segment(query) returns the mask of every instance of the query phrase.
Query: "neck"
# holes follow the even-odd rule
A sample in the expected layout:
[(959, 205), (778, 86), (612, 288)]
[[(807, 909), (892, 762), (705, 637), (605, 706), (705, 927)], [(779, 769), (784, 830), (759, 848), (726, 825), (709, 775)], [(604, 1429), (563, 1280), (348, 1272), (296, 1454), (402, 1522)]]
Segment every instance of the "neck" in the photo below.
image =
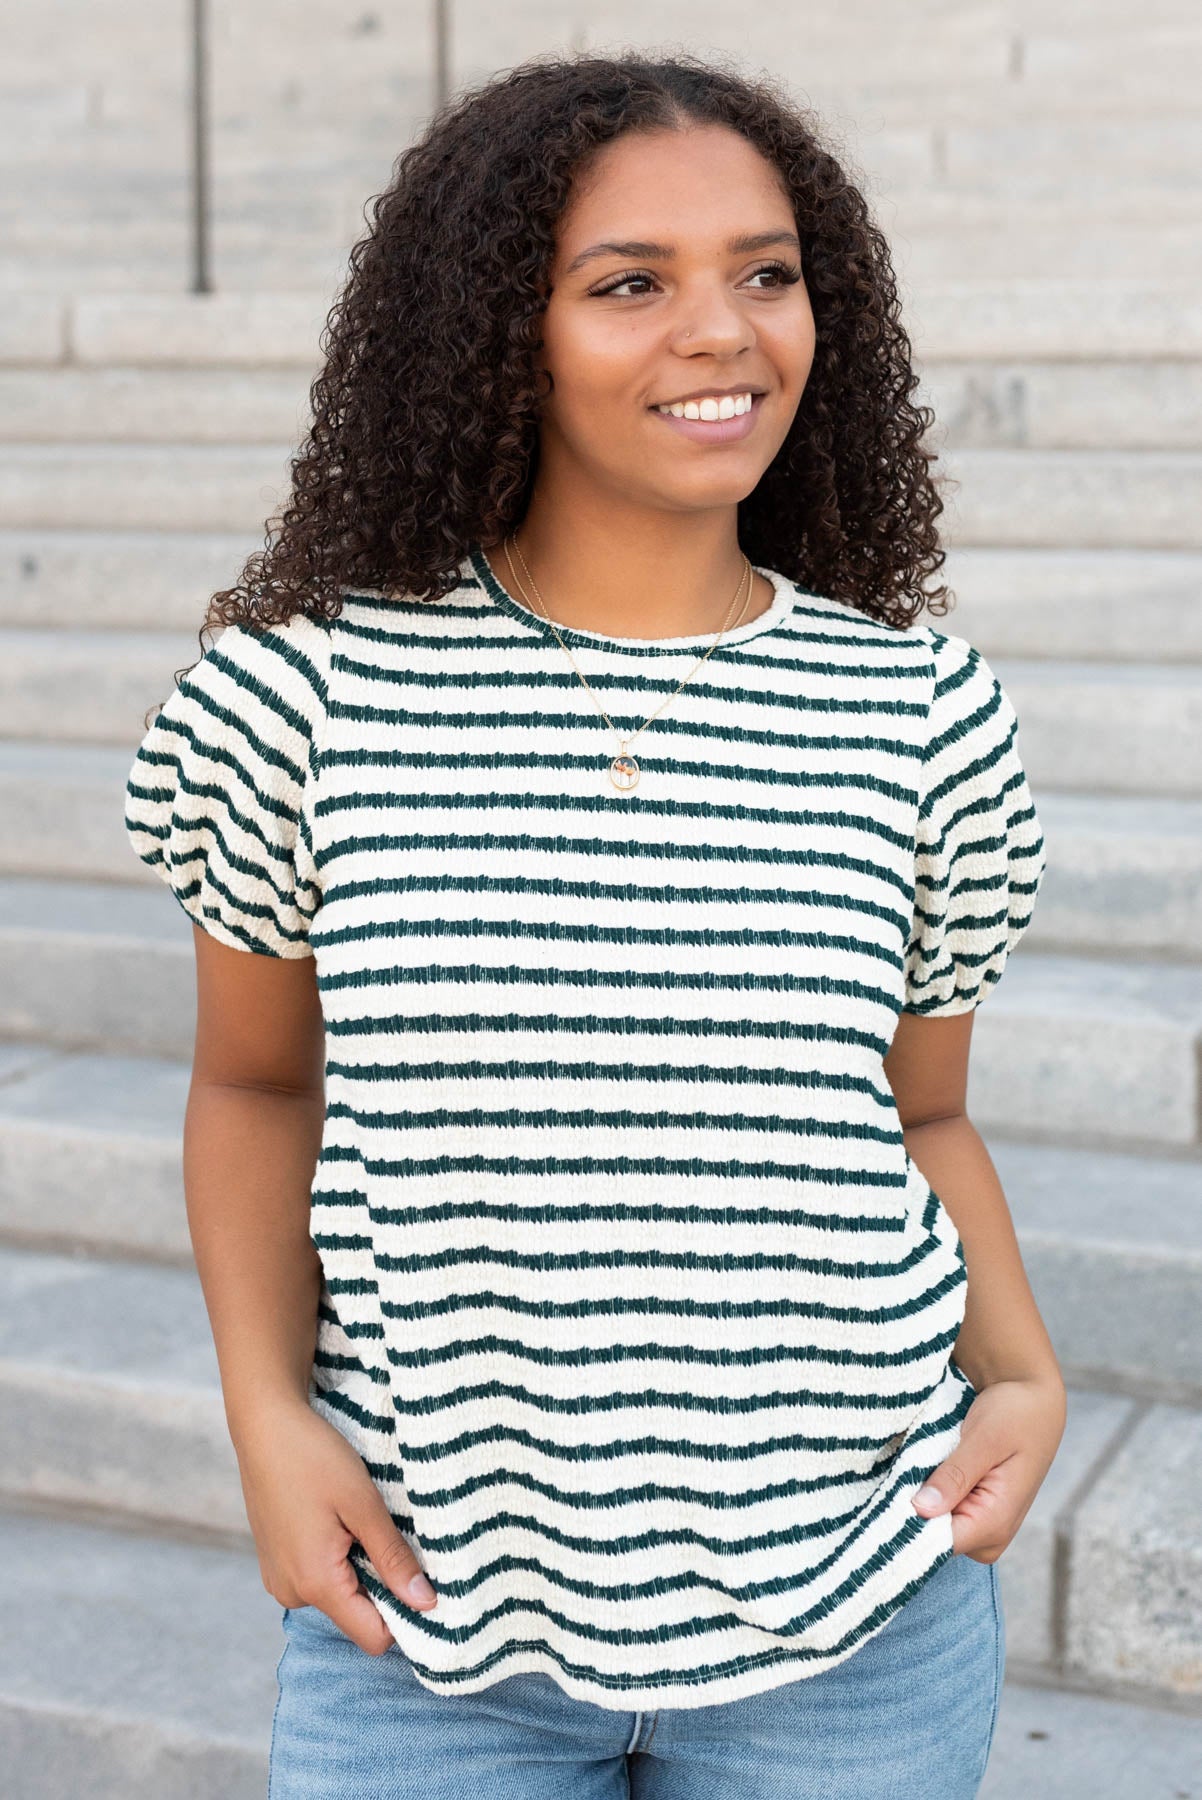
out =
[(539, 506), (535, 497), (515, 535), (530, 575), (515, 551), (514, 568), (527, 593), (516, 587), (502, 543), (484, 552), (497, 579), (518, 603), (537, 613), (541, 607), (557, 624), (616, 636), (648, 639), (716, 633), (739, 616), (744, 625), (769, 608), (775, 597), (771, 583), (753, 571), (750, 596), (746, 590), (744, 557), (737, 540), (737, 514), (734, 508), (702, 514), (623, 515), (610, 504), (598, 515)]

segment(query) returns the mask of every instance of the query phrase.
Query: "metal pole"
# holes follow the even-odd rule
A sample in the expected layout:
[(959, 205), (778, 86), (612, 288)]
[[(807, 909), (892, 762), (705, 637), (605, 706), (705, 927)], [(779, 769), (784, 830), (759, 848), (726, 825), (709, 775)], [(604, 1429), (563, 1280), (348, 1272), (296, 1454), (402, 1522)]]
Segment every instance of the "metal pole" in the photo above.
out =
[(450, 0), (433, 0), (434, 47), (435, 51), (434, 83), (435, 87), (434, 102), (436, 110), (442, 106), (448, 97), (450, 86)]
[(214, 292), (209, 265), (209, 142), (207, 54), (208, 46), (208, 24), (206, 0), (192, 0), (192, 291), (198, 293)]

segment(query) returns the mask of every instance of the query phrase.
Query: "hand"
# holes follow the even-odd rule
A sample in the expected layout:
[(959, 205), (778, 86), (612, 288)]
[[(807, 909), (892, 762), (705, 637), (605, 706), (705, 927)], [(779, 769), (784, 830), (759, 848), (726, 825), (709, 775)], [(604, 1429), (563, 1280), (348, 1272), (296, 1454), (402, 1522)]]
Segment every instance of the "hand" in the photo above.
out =
[(369, 1654), (380, 1655), (396, 1642), (373, 1600), (359, 1585), (357, 1572), (346, 1556), (351, 1543), (357, 1539), (396, 1598), (416, 1610), (431, 1611), (437, 1598), (427, 1582), (425, 1597), (407, 1590), (414, 1576), (426, 1581), (409, 1543), (395, 1525), (380, 1491), (346, 1437), (301, 1399), (261, 1411), (235, 1442), (249, 1524), (255, 1539), (264, 1586), (282, 1606), (293, 1608), (310, 1603), (320, 1608), (346, 1636)]
[(1063, 1384), (1057, 1377), (993, 1381), (977, 1394), (963, 1420), (958, 1448), (935, 1468), (914, 1497), (915, 1508), (926, 1518), (951, 1511), (954, 1552), (988, 1563), (998, 1559), (1017, 1532), (1055, 1456), (1064, 1428), (1067, 1401)]

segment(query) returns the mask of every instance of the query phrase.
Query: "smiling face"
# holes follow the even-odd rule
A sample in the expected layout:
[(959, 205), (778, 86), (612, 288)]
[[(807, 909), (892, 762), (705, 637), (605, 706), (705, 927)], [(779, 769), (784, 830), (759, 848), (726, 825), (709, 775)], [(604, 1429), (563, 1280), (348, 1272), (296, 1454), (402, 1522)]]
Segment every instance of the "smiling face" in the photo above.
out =
[(802, 274), (793, 208), (774, 168), (746, 139), (722, 125), (627, 134), (597, 154), (559, 223), (539, 361), (554, 383), (541, 414), (540, 481), (559, 488), (585, 485), (636, 504), (679, 512), (731, 506), (750, 493), (780, 448), (795, 415), (813, 360), (816, 330)]

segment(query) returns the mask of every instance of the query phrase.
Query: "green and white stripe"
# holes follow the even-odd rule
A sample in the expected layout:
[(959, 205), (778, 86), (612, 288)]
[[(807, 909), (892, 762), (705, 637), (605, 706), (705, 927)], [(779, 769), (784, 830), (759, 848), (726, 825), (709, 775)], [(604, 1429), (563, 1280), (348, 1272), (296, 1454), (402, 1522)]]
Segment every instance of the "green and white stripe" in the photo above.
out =
[[(955, 1014), (985, 998), (1031, 916), (1045, 848), (1017, 748), (1014, 710), (985, 659), (963, 639), (920, 625), (901, 632), (763, 569), (776, 590), (772, 608), (730, 634), (634, 745), (643, 775), (627, 794), (608, 782), (616, 741), (547, 624), (508, 597), (477, 550), (440, 603), (348, 591), (339, 618), (227, 630), (171, 697), (140, 745), (126, 788), (129, 840), (197, 922), (233, 948), (314, 961), (326, 1026), (327, 1119), (312, 1191), (312, 1230), (325, 1270), (311, 1401), (356, 1447), (440, 1594), (435, 1610), (419, 1615), (392, 1596), (357, 1544), (351, 1557), (420, 1680), (440, 1692), (472, 1692), (519, 1671), (544, 1671), (573, 1696), (625, 1710), (730, 1701), (831, 1667), (872, 1637), (951, 1551), (951, 1520), (915, 1514), (910, 1496), (954, 1445), (974, 1390), (950, 1356), (964, 1315), (965, 1264), (951, 1215), (908, 1157), (882, 1062), (901, 1012)], [(646, 641), (560, 628), (612, 718), (632, 731), (696, 663), (712, 636)]]

